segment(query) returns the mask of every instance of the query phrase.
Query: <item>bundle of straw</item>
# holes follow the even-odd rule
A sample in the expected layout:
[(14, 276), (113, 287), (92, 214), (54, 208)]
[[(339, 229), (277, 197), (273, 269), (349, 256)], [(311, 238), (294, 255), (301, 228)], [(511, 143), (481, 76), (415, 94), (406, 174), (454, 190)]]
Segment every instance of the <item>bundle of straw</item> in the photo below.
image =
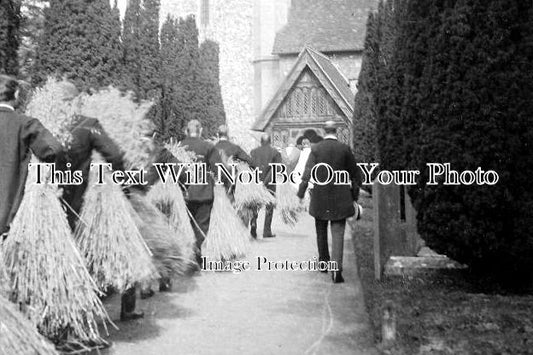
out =
[(5, 296), (3, 297), (8, 297), (8, 296), (10, 292), (10, 285), (5, 266), (5, 264), (1, 250), (2, 245), (0, 240), (0, 297)]
[(152, 106), (152, 102), (144, 101), (137, 103), (133, 100), (132, 93), (124, 95), (117, 89), (110, 87), (91, 95), (84, 96), (81, 100), (81, 107), (80, 111), (82, 115), (97, 118), (109, 136), (125, 153), (126, 168), (145, 168), (149, 162), (154, 148), (153, 141), (150, 137), (153, 134), (154, 128), (153, 122), (146, 117), (146, 115)]
[(276, 197), (277, 203), (276, 205), (277, 209), (281, 215), (283, 223), (293, 227), (298, 221), (300, 213), (304, 211), (304, 207), (301, 205), (299, 200), (296, 194), (297, 191), (289, 184), (281, 184), (277, 189)]
[[(75, 238), (81, 253), (85, 258), (87, 266), (101, 290), (110, 285), (121, 291), (131, 287), (136, 282), (145, 282), (158, 278), (157, 271), (152, 262), (151, 254), (136, 225), (133, 209), (119, 186), (114, 184), (108, 174), (104, 174), (104, 185), (96, 185), (97, 173), (94, 169), (89, 176), (89, 187), (85, 194), (79, 223), (75, 233)], [(97, 161), (101, 158), (97, 157), (92, 161)]]
[(65, 102), (59, 99), (63, 89), (57, 80), (53, 78), (49, 78), (43, 87), (35, 89), (32, 94), (25, 111), (26, 115), (33, 117), (38, 118), (43, 125), (61, 142), (64, 147), (67, 147), (71, 139), (70, 128), (76, 114), (79, 114), (79, 99), (71, 103)]
[(34, 325), (19, 312), (14, 305), (5, 298), (0, 296), (0, 354), (39, 355), (58, 355), (54, 347), (42, 336), (38, 332)]
[(197, 249), (195, 235), (187, 212), (187, 208), (182, 191), (179, 185), (175, 184), (165, 184), (158, 182), (152, 186), (147, 195), (148, 200), (160, 210), (167, 218), (169, 224), (172, 229), (185, 258), (194, 262)]
[[(252, 183), (248, 184), (237, 183), (234, 196), (235, 198), (235, 209), (241, 214), (245, 214), (249, 211), (260, 209), (262, 206), (267, 205), (275, 204), (276, 200), (272, 193), (261, 183), (259, 184)], [(241, 162), (236, 166), (239, 172), (247, 170), (250, 170), (249, 166), (245, 163)]]
[(165, 147), (167, 149), (182, 163), (192, 163), (196, 162), (197, 158), (196, 154), (192, 151), (187, 150), (184, 145), (183, 147), (180, 142), (176, 142), (172, 140), (171, 141), (171, 142), (166, 144)]
[(62, 85), (56, 80), (50, 77), (43, 87), (35, 90), (26, 108), (26, 115), (38, 118), (45, 127), (67, 148), (71, 137), (70, 133), (76, 115), (82, 115), (97, 118), (111, 139), (124, 151), (127, 168), (142, 168), (147, 166), (154, 147), (151, 136), (154, 130), (153, 122), (145, 117), (152, 105), (152, 102), (144, 101), (138, 104), (133, 100), (132, 93), (122, 94), (117, 88), (109, 87), (91, 95), (83, 94), (71, 102), (65, 102), (61, 100)]
[(6, 263), (8, 273), (11, 278), (13, 301), (27, 305), (24, 312), (46, 337), (56, 337), (67, 327), (77, 339), (83, 342), (104, 343), (98, 331), (97, 320), (105, 322), (110, 320), (97, 294), (98, 289), (86, 268), (83, 260), (73, 241), (65, 213), (57, 197), (57, 187), (45, 184), (41, 185), (28, 185), (19, 210), (12, 223), (10, 232), (2, 249)]
[(130, 194), (130, 201), (136, 213), (136, 224), (153, 255), (154, 263), (161, 277), (165, 278), (169, 278), (177, 274), (183, 275), (190, 269), (192, 261), (184, 256), (174, 232), (170, 227), (166, 218), (156, 207), (149, 202), (147, 198), (135, 192)]
[(214, 200), (209, 231), (204, 245), (202, 254), (213, 260), (229, 260), (245, 256), (250, 246), (250, 238), (247, 230), (238, 216), (227, 196), (224, 187), (217, 185), (214, 189)]

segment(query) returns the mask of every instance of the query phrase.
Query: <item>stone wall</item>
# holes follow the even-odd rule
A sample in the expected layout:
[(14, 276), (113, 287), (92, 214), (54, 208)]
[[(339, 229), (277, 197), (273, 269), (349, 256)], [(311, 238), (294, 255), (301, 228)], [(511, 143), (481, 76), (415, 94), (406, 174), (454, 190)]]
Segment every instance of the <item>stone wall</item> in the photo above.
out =
[(272, 50), (277, 31), (281, 29), (287, 22), (288, 9), (290, 4), (290, 0), (254, 0), (254, 29), (253, 33), (254, 67), (255, 74), (254, 85), (254, 114), (259, 115), (262, 109), (271, 98), (279, 87), (280, 81), (279, 57), (272, 54)]
[(254, 79), (252, 38), (253, 26), (253, 0), (226, 0), (224, 1), (212, 1), (210, 24), (206, 37), (210, 38), (218, 42), (220, 46), (220, 81), (227, 120), (231, 136), (244, 148), (248, 150), (256, 145), (255, 140), (249, 130), (254, 121), (253, 96), (253, 85)]

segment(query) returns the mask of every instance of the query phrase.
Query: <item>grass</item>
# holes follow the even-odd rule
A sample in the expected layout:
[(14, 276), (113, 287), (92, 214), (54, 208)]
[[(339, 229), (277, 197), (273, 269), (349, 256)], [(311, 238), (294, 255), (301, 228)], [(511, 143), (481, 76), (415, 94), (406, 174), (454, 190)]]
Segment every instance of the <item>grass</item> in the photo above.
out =
[(372, 209), (371, 197), (363, 196), (360, 202), (366, 210), (362, 220), (354, 224), (354, 241), (358, 265), (366, 303), (374, 332), (374, 339), (377, 345), (381, 342), (381, 320), (385, 303), (391, 301), (396, 311), (397, 327), (397, 340), (392, 348), (380, 350), (386, 354), (533, 354), (533, 294), (510, 294), (490, 283), (474, 278), (466, 272), (448, 272), (430, 273), (407, 277), (386, 277), (379, 281), (374, 280)]

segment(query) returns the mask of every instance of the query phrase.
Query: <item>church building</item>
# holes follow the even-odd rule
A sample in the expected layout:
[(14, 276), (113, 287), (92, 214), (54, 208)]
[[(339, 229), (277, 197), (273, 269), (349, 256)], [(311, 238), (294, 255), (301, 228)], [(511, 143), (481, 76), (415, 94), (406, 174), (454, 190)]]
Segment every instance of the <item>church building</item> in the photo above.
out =
[(161, 22), (169, 15), (183, 17), (191, 14), (195, 16), (201, 40), (210, 39), (217, 41), (220, 46), (220, 85), (230, 133), (237, 143), (248, 149), (257, 146), (258, 131), (271, 132), (274, 145), (283, 147), (305, 133), (322, 134), (321, 127), (326, 120), (335, 119), (340, 125), (340, 138), (347, 143), (351, 142), (351, 126), (354, 96), (362, 58), (368, 12), (376, 8), (378, 0), (161, 0)]

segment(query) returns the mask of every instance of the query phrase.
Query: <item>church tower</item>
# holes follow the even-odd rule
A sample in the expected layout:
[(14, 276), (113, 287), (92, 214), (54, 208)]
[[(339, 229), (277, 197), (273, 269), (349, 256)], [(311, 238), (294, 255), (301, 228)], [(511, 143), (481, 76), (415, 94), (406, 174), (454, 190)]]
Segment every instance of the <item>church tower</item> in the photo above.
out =
[(256, 0), (254, 3), (253, 48), (254, 84), (254, 115), (258, 115), (267, 102), (272, 97), (280, 82), (280, 74), (279, 57), (272, 54), (274, 41), (277, 31), (286, 24), (290, 0)]

